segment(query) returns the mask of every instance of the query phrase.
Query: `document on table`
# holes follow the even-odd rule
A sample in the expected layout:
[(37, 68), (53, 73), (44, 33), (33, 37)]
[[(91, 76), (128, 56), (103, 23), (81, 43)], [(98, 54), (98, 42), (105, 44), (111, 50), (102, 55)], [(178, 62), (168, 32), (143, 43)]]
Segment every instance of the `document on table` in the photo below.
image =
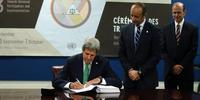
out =
[(66, 90), (66, 92), (73, 93), (80, 93), (94, 90), (98, 93), (120, 93), (120, 89), (117, 87), (113, 86), (99, 85), (88, 85), (90, 86), (80, 89), (74, 89)]
[(66, 92), (77, 93), (85, 92), (93, 90), (96, 86), (94, 85), (88, 85), (90, 86), (80, 89), (71, 89), (68, 91)]
[(112, 86), (100, 85), (96, 85), (97, 89), (96, 87), (96, 92), (99, 93), (120, 93), (120, 89), (118, 87)]

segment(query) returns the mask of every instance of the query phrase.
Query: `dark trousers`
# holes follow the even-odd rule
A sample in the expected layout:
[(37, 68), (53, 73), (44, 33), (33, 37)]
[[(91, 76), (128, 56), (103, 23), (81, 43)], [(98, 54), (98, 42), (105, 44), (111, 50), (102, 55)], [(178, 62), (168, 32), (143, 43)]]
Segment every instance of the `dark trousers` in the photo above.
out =
[(171, 76), (167, 76), (165, 79), (165, 89), (172, 90), (177, 90), (178, 89), (182, 91), (193, 91), (193, 79), (191, 76), (191, 80), (187, 80), (183, 78), (180, 77), (182, 76), (176, 75), (169, 75)]

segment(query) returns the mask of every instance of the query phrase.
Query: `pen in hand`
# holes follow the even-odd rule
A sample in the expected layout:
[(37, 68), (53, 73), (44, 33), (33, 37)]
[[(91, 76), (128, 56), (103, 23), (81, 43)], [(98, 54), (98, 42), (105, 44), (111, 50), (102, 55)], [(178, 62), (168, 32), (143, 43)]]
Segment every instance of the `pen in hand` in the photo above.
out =
[(77, 77), (76, 80), (77, 82), (81, 83), (78, 79)]
[[(89, 85), (87, 83), (85, 84), (83, 84), (83, 88), (85, 88)], [(80, 83), (81, 85), (81, 82), (77, 79), (79, 78), (76, 78), (76, 82)]]
[(74, 85), (75, 89), (79, 89), (84, 88), (84, 85), (80, 82), (78, 78), (76, 78), (76, 82), (75, 80), (73, 87)]

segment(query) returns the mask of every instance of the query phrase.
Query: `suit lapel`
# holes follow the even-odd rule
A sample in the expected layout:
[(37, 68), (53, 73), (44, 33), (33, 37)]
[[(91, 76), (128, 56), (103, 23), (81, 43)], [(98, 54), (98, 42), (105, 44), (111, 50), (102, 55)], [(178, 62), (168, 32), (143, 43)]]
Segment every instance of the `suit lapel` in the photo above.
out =
[(89, 80), (94, 78), (94, 77), (96, 74), (98, 70), (97, 68), (99, 67), (97, 67), (98, 63), (96, 59), (96, 57), (92, 63), (89, 75), (89, 79), (88, 77)]
[(144, 37), (144, 36), (148, 34), (149, 30), (147, 30), (148, 28), (148, 23), (146, 21), (141, 32), (141, 35), (140, 36), (138, 48), (140, 48), (141, 42), (143, 41)]
[(129, 37), (131, 38), (131, 42), (130, 47), (134, 49), (132, 50), (135, 50), (134, 40), (135, 32), (135, 25), (134, 24), (130, 24), (133, 25), (131, 27), (131, 31), (129, 35), (131, 35)]
[(181, 43), (184, 42), (184, 37), (187, 37), (185, 36), (187, 33), (187, 29), (186, 31), (187, 24), (186, 26), (185, 21), (182, 27), (180, 38), (179, 42)]
[(146, 22), (145, 23), (141, 32), (140, 40), (141, 42), (141, 38), (142, 40), (144, 36), (148, 30), (146, 29), (148, 29), (147, 26), (148, 26)]
[[(77, 63), (77, 66), (73, 66), (78, 68), (76, 68), (77, 70), (76, 69), (77, 72), (77, 76), (80, 81), (83, 82), (83, 56), (81, 55)], [(80, 70), (79, 71), (79, 69), (80, 69)]]
[(177, 45), (176, 38), (175, 27), (175, 23), (173, 23), (169, 26), (171, 27), (169, 31), (171, 31), (169, 33), (170, 35), (169, 40), (171, 37), (172, 43), (170, 44), (174, 45), (172, 46), (176, 48), (176, 43)]

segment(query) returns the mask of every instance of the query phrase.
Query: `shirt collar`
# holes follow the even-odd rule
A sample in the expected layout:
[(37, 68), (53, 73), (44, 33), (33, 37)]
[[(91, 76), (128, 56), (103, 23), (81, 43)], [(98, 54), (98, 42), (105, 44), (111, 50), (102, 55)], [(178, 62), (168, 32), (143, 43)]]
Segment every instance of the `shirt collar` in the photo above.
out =
[(183, 26), (184, 21), (184, 17), (183, 20), (179, 23), (177, 23), (175, 20), (175, 26), (177, 26), (179, 24), (181, 26)]
[[(87, 65), (91, 65), (93, 63), (91, 62)], [(86, 64), (83, 60), (83, 64), (85, 65)]]
[[(140, 27), (143, 27), (145, 23), (146, 19), (144, 19), (142, 23), (139, 24)], [(136, 23), (135, 26), (136, 28)]]

